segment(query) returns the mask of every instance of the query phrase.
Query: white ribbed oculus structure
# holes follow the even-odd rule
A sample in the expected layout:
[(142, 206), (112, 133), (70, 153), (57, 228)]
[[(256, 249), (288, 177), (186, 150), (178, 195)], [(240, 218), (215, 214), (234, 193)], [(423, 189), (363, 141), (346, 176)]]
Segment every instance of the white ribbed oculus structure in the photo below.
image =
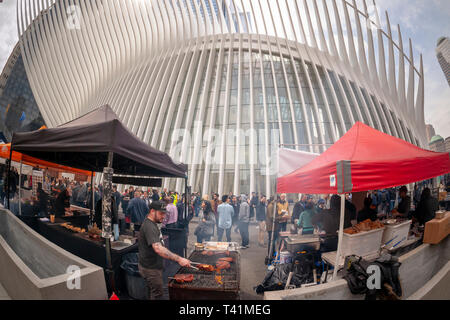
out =
[[(426, 146), (424, 115), (424, 82), (422, 56), (419, 69), (415, 68), (411, 40), (406, 54), (399, 25), (395, 37), (386, 12), (386, 30), (382, 29), (375, 5), (372, 1), (308, 0), (92, 0), (28, 1), (18, 0), (18, 19), (21, 50), (32, 89), (41, 112), (48, 126), (53, 127), (79, 116), (100, 105), (109, 104), (132, 132), (152, 146), (169, 153), (178, 161), (189, 164), (189, 183), (195, 191), (239, 194), (255, 191), (270, 195), (274, 193), (276, 176), (274, 160), (279, 146), (311, 152), (322, 152), (341, 137), (355, 122), (361, 121), (386, 133), (420, 146)], [(182, 180), (169, 179), (164, 182), (166, 187), (181, 191)]]

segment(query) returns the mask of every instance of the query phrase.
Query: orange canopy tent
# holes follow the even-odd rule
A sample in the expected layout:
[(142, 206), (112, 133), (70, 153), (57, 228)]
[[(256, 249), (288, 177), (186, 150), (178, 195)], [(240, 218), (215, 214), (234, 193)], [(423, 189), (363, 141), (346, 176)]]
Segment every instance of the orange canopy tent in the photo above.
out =
[[(52, 169), (69, 173), (75, 173), (84, 175), (88, 176), (92, 175), (90, 171), (83, 170), (62, 165), (42, 160), (23, 154), (19, 152), (13, 151), (12, 153), (11, 160), (17, 162), (21, 162), (24, 164), (29, 165), (33, 167), (46, 168), (50, 168)], [(11, 143), (7, 144), (0, 144), (0, 157), (2, 158), (9, 159), (11, 150)]]

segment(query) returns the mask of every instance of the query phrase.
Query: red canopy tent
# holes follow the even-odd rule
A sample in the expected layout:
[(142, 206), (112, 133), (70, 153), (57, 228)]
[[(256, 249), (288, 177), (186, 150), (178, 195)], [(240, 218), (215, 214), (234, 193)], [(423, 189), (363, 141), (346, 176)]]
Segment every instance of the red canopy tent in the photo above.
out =
[(388, 188), (425, 180), (438, 176), (450, 173), (450, 158), (449, 153), (437, 153), (419, 148), (403, 140), (388, 135), (374, 129), (362, 123), (358, 122), (338, 141), (324, 153), (308, 164), (292, 173), (278, 179), (277, 192), (281, 193), (334, 194), (348, 192), (358, 192)]
[(333, 194), (341, 194), (341, 207), (338, 246), (333, 279), (336, 279), (338, 262), (341, 252), (345, 206), (345, 198), (344, 193), (383, 189), (429, 179), (438, 176), (450, 173), (450, 153), (436, 153), (419, 148), (405, 141), (380, 132), (358, 121), (344, 136), (325, 152), (305, 166), (289, 174), (278, 179), (277, 192), (282, 193)]

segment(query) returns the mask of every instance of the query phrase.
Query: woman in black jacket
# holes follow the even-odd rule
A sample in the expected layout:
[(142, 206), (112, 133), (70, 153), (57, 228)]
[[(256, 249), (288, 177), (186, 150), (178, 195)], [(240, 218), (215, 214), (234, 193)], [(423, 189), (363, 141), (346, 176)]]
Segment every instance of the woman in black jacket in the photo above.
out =
[(433, 198), (431, 195), (431, 191), (429, 188), (425, 188), (422, 193), (421, 198), (417, 206), (416, 211), (414, 217), (418, 220), (421, 225), (423, 225), (427, 222), (435, 218), (435, 214), (439, 207), (437, 199)]
[(357, 221), (359, 223), (368, 219), (375, 221), (377, 220), (377, 211), (371, 208), (372, 200), (370, 197), (368, 197), (364, 199), (364, 208), (358, 212)]
[(210, 241), (211, 237), (214, 233), (214, 228), (216, 224), (215, 216), (212, 210), (210, 202), (204, 199), (201, 204), (202, 212), (200, 215), (200, 221), (198, 226), (195, 231), (195, 235), (197, 236), (197, 242), (202, 244), (203, 240)]
[[(320, 225), (322, 230), (325, 231), (325, 235), (323, 235), (324, 241), (321, 247), (321, 251), (324, 252), (337, 251), (338, 238), (337, 231), (339, 230), (340, 220), (341, 197), (337, 195), (333, 195), (330, 201), (330, 209), (320, 212), (314, 215), (312, 219), (312, 224), (315, 226)], [(350, 210), (346, 206), (344, 216), (344, 229), (351, 227), (351, 214)]]

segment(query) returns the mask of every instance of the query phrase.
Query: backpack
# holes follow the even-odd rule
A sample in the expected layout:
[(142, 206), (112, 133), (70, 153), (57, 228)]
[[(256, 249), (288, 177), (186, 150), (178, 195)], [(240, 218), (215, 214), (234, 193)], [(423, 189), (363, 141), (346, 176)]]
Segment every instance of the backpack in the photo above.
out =
[[(377, 296), (385, 299), (390, 298), (394, 295), (394, 299), (397, 299), (402, 296), (402, 290), (399, 279), (399, 270), (401, 263), (398, 262), (398, 258), (388, 255), (384, 255), (371, 264), (360, 257), (354, 255), (346, 258), (344, 266), (344, 278), (347, 282), (350, 290), (353, 294), (366, 294), (365, 300), (376, 300)], [(366, 271), (370, 265), (375, 265), (379, 267), (381, 272), (381, 277), (380, 282), (382, 286), (380, 290), (367, 288), (367, 280), (369, 276)], [(391, 288), (392, 292), (388, 292), (385, 286), (386, 285)]]
[(369, 276), (366, 272), (368, 263), (360, 257), (353, 255), (345, 258), (344, 270), (344, 274), (343, 278), (347, 281), (349, 288), (352, 294), (364, 294), (368, 292), (367, 284), (367, 280)]

